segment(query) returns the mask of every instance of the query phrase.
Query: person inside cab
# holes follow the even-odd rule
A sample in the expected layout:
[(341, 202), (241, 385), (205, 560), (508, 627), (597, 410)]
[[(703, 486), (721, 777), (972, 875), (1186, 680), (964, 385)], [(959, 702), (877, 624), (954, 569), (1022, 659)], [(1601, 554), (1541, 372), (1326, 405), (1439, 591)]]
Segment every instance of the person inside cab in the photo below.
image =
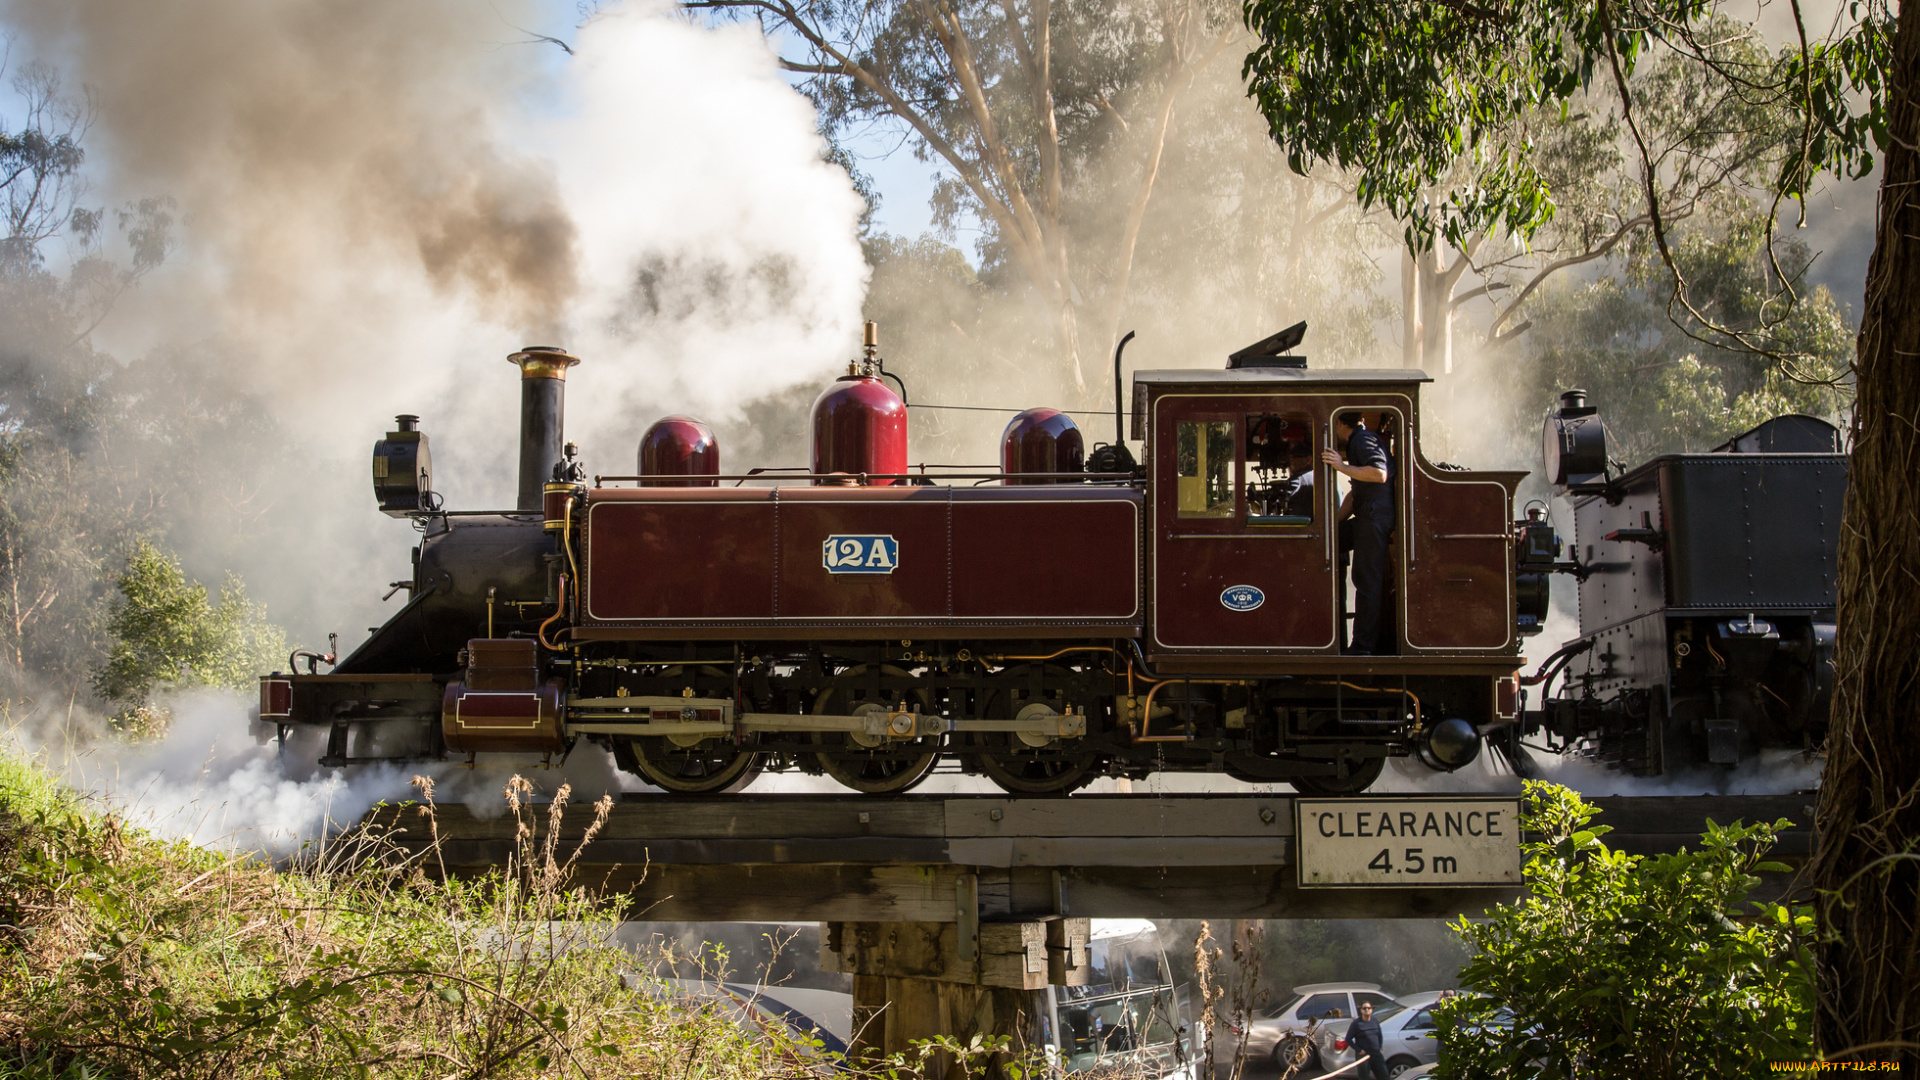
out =
[(1352, 582), (1356, 593), (1350, 641), (1344, 652), (1351, 655), (1373, 655), (1385, 652), (1379, 639), (1385, 622), (1384, 602), (1389, 538), (1395, 524), (1396, 514), (1392, 491), (1395, 464), (1382, 437), (1367, 429), (1361, 412), (1349, 410), (1336, 415), (1333, 429), (1338, 449), (1322, 450), (1321, 460), (1351, 481), (1336, 518), (1344, 523), (1351, 519)]
[(1291, 456), (1290, 467), (1291, 475), (1286, 487), (1285, 513), (1291, 516), (1311, 518), (1314, 512), (1314, 481), (1315, 471), (1310, 442)]

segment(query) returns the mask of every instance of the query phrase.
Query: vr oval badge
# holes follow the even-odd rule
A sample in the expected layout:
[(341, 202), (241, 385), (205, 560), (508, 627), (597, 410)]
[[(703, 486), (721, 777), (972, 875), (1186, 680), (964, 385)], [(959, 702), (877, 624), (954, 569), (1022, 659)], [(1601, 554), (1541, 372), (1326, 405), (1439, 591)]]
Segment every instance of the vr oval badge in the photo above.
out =
[(1265, 599), (1263, 591), (1252, 585), (1236, 585), (1225, 588), (1220, 596), (1220, 603), (1230, 610), (1244, 612), (1255, 610), (1263, 605)]

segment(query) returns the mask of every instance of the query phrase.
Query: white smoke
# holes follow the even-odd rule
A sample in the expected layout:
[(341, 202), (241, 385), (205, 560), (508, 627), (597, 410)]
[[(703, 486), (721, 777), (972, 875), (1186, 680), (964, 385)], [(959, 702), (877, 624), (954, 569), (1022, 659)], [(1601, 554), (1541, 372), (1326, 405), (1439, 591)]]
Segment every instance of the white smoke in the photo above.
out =
[(590, 802), (640, 785), (617, 770), (605, 750), (583, 742), (556, 768), (544, 768), (536, 756), (495, 755), (475, 770), (453, 761), (357, 766), (351, 770), (311, 768), (324, 745), (306, 739), (294, 745), (295, 764), (284, 770), (273, 740), (258, 741), (249, 731), (247, 702), (231, 691), (200, 689), (163, 698), (174, 719), (164, 739), (137, 744), (99, 737), (83, 717), (64, 726), (68, 739), (47, 738), (51, 725), (16, 726), (0, 734), (0, 750), (34, 758), (98, 806), (160, 836), (228, 850), (285, 856), (353, 829), (375, 805), (419, 798), (413, 777), (432, 778), (437, 804), (463, 803), (479, 818), (499, 817), (508, 811), (505, 791), (509, 778), (520, 774), (533, 784), (535, 801), (550, 799), (562, 784), (571, 786), (571, 801)]
[[(189, 572), (206, 581), (236, 569), (301, 645), (339, 629), (343, 655), (395, 609), (378, 600), (388, 581), (405, 576), (411, 532), (375, 512), (366, 477), (367, 450), (397, 412), (420, 413), (433, 441), (437, 485), (454, 509), (510, 506), (515, 480), (519, 379), (504, 357), (524, 344), (560, 344), (584, 358), (570, 380), (568, 431), (595, 472), (629, 473), (639, 432), (659, 414), (689, 410), (724, 423), (755, 399), (819, 380), (856, 349), (866, 272), (856, 233), (862, 204), (845, 172), (825, 160), (811, 105), (786, 82), (752, 28), (702, 29), (662, 0), (608, 4), (580, 28), (554, 23), (554, 7), (531, 0), (291, 0), (265, 5), (246, 0), (0, 0), (0, 28), (17, 36), (13, 54), (53, 65), (98, 107), (87, 160), (94, 202), (107, 206), (154, 194), (176, 199), (179, 230), (170, 260), (121, 300), (92, 342), (122, 360), (183, 345), (220, 378), (261, 398), (288, 437), (290, 471), (234, 498), (257, 501), (266, 532), (236, 554), (229, 537), (207, 537), (202, 556), (188, 526), (175, 530)], [(241, 701), (211, 692), (176, 699), (174, 729), (158, 744), (58, 752), (55, 767), (165, 835), (284, 851), (384, 800), (408, 799), (414, 772), (435, 776), (440, 797), (501, 813), (504, 780), (518, 770), (550, 792), (564, 776), (582, 799), (623, 786), (605, 751), (583, 743), (557, 772), (528, 759), (483, 766), (375, 767), (284, 781), (273, 751), (252, 741)], [(572, 55), (532, 39), (522, 26), (570, 40)]]
[[(177, 201), (177, 247), (167, 262), (122, 299), (92, 341), (122, 359), (185, 344), (224, 380), (260, 396), (289, 437), (302, 471), (271, 478), (261, 517), (279, 530), (270, 543), (211, 564), (182, 542), (188, 569), (207, 579), (234, 568), (307, 645), (338, 629), (347, 649), (390, 612), (377, 603), (384, 583), (404, 573), (409, 533), (373, 512), (365, 465), (369, 448), (397, 412), (419, 413), (432, 440), (436, 483), (452, 509), (510, 506), (515, 485), (518, 379), (504, 357), (524, 344), (561, 344), (584, 358), (569, 380), (568, 432), (594, 472), (630, 473), (639, 434), (656, 416), (686, 410), (724, 424), (754, 400), (819, 380), (855, 351), (867, 272), (856, 234), (862, 204), (844, 171), (826, 161), (810, 103), (783, 80), (765, 43), (752, 28), (702, 29), (661, 0), (609, 4), (577, 31), (536, 1), (188, 0), (158, 6), (141, 0), (0, 1), (0, 24), (18, 35), (14, 54), (55, 64), (71, 89), (85, 84), (99, 111), (88, 145), (94, 203), (165, 194)], [(528, 39), (521, 26), (571, 39), (573, 55)]]

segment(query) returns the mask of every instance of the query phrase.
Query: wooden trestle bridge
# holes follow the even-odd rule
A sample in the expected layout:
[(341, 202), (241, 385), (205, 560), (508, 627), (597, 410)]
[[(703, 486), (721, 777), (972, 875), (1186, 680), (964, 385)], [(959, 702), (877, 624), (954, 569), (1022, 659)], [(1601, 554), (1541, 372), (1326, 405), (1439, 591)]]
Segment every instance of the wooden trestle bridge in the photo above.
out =
[[(673, 921), (817, 921), (825, 924), (823, 966), (853, 974), (856, 1016), (885, 1015), (864, 1043), (890, 1052), (928, 1035), (1017, 1030), (1029, 994), (1085, 979), (1074, 967), (1088, 918), (1452, 918), (1519, 897), (1517, 886), (1302, 888), (1294, 796), (1235, 793), (1034, 798), (982, 795), (742, 795), (709, 798), (629, 794), (579, 856), (574, 880), (628, 896), (629, 919)], [(1795, 868), (1811, 856), (1814, 795), (1595, 798), (1614, 848), (1649, 855), (1696, 844), (1707, 822), (1791, 820), (1774, 854)], [(514, 817), (480, 818), (456, 804), (437, 807), (438, 856), (425, 864), (456, 876), (488, 872), (506, 863), (516, 845)], [(425, 849), (430, 831), (411, 807), (387, 807), (370, 816), (401, 847)], [(576, 804), (564, 815), (558, 849), (572, 852), (594, 812)], [(1775, 876), (1760, 891), (1779, 896), (1791, 880)], [(1391, 804), (1414, 796), (1379, 795), (1365, 801)], [(544, 827), (545, 807), (531, 817)]]

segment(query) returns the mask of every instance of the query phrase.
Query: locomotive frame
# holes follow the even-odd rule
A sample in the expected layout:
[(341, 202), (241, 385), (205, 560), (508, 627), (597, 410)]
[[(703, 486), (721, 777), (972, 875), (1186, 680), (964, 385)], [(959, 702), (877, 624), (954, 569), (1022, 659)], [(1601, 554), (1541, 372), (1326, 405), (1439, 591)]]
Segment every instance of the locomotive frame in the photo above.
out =
[[(815, 465), (807, 471), (717, 475), (717, 450), (695, 471), (586, 479), (559, 444), (560, 396), (572, 359), (554, 349), (517, 352), (523, 380), (521, 506), (508, 512), (441, 510), (423, 467), (410, 517), (422, 532), (406, 606), (332, 670), (264, 676), (261, 715), (293, 757), (301, 734), (325, 735), (324, 766), (510, 752), (562, 757), (584, 740), (606, 746), (621, 767), (670, 792), (736, 791), (764, 769), (800, 769), (876, 795), (908, 790), (948, 759), (1018, 794), (1066, 793), (1101, 775), (1142, 778), (1157, 771), (1213, 771), (1324, 795), (1364, 791), (1391, 757), (1451, 770), (1473, 759), (1484, 735), (1515, 722), (1520, 635), (1512, 500), (1523, 472), (1474, 472), (1431, 464), (1419, 448), (1421, 371), (1309, 370), (1294, 357), (1238, 358), (1230, 369), (1142, 371), (1133, 376), (1134, 436), (1145, 441), (1143, 465), (1105, 473), (1023, 472), (1011, 456), (1000, 474), (878, 467), (904, 461), (904, 419), (896, 458), (860, 444), (823, 457), (818, 440), (862, 435), (841, 400), (829, 431), (817, 402)], [(1394, 655), (1341, 655), (1346, 603), (1332, 470), (1315, 461), (1315, 500), (1305, 514), (1270, 512), (1276, 465), (1268, 432), (1287, 432), (1295, 458), (1331, 444), (1335, 414), (1363, 411), (1395, 447), (1399, 520), (1391, 546)], [(889, 409), (876, 368), (853, 365), (848, 377), (862, 408)], [(383, 508), (406, 502), (379, 459)], [(426, 462), (425, 435), (392, 442)]]

